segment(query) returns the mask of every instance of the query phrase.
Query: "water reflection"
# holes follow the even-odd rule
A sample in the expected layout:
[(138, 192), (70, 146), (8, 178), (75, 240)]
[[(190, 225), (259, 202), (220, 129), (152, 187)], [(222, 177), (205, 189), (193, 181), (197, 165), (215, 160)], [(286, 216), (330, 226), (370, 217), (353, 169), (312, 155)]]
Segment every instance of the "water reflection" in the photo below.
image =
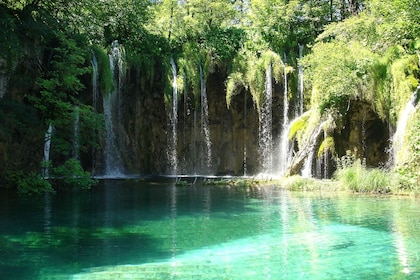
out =
[(146, 279), (187, 279), (191, 278), (208, 279), (280, 279), (325, 279), (350, 277), (354, 279), (391, 278), (420, 278), (420, 205), (416, 199), (403, 198), (344, 195), (332, 193), (294, 193), (275, 188), (243, 188), (223, 186), (176, 186), (170, 181), (157, 183), (140, 180), (111, 180), (102, 182), (98, 187), (88, 191), (47, 195), (38, 199), (29, 199), (9, 193), (0, 196), (0, 245), (3, 249), (0, 253), (0, 275), (10, 275), (15, 279), (43, 279), (47, 278), (104, 279), (142, 276)]

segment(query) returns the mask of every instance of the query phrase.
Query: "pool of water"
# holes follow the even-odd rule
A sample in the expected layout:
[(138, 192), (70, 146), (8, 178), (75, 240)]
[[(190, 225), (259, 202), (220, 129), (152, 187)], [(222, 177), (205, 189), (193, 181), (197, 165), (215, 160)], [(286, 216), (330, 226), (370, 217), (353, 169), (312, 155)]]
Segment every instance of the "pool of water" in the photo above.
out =
[(20, 196), (6, 190), (0, 191), (0, 279), (364, 279), (420, 279), (420, 201), (412, 198), (347, 195), (331, 193), (313, 193), (289, 192), (274, 187), (254, 188), (241, 188), (222, 186), (205, 186), (201, 185), (175, 186), (173, 182), (154, 182), (138, 180), (104, 180), (95, 188), (85, 191), (59, 192), (55, 195), (31, 196)]

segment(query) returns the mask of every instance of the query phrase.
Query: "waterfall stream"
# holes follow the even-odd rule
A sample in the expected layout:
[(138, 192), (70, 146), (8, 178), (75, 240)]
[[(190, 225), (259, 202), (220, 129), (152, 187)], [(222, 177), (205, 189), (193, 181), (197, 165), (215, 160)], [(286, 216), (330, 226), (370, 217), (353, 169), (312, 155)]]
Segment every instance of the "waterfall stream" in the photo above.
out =
[(303, 168), (301, 172), (302, 177), (307, 178), (312, 178), (312, 166), (314, 158), (315, 150), (311, 150), (309, 154), (304, 163)]
[(121, 94), (124, 76), (124, 49), (119, 45), (117, 41), (114, 41), (111, 47), (111, 52), (109, 55), (110, 68), (111, 70), (114, 87), (110, 92), (104, 95), (103, 100), (105, 124), (105, 132), (106, 136), (105, 141), (105, 149), (104, 153), (105, 161), (105, 176), (120, 176), (124, 174), (123, 167), (123, 163), (120, 152), (120, 149), (116, 133), (117, 131), (115, 125), (121, 125), (121, 114), (120, 110), (121, 106)]
[(44, 143), (44, 150), (43, 154), (44, 158), (43, 159), (44, 163), (43, 176), (44, 178), (48, 178), (49, 176), (49, 167), (50, 155), (51, 143), (51, 139), (53, 131), (53, 127), (51, 123), (50, 123), (47, 130), (45, 134)]
[(212, 164), (212, 151), (209, 124), (209, 112), (205, 81), (204, 76), (203, 68), (201, 62), (199, 67), (200, 75), (200, 85), (201, 107), (201, 125), (202, 135), (204, 138), (205, 145), (203, 150), (205, 156), (206, 162), (202, 166), (202, 171), (206, 170), (204, 168), (208, 171)]
[(288, 137), (290, 125), (288, 115), (289, 111), (288, 92), (288, 86), (287, 67), (286, 60), (287, 58), (285, 53), (284, 55), (284, 84), (283, 107), (283, 121), (281, 133), (280, 138), (280, 160), (279, 164), (280, 168), (280, 175), (284, 175), (291, 157), (289, 146), (289, 141)]
[(398, 120), (397, 127), (392, 139), (392, 154), (391, 156), (392, 164), (395, 165), (397, 161), (398, 155), (403, 147), (405, 132), (406, 134), (406, 128), (409, 120), (412, 115), (416, 110), (416, 106), (418, 102), (418, 97), (420, 86), (418, 86), (414, 92), (411, 98), (407, 103), (403, 111), (402, 111)]
[(93, 51), (92, 52), (91, 62), (92, 70), (92, 106), (95, 111), (99, 108), (96, 107), (98, 106), (97, 104), (99, 96), (98, 81), (99, 78), (98, 65), (97, 59)]
[[(98, 83), (99, 79), (99, 75), (98, 62), (94, 52), (93, 53), (93, 49), (91, 52), (92, 56), (91, 55), (92, 76), (92, 105), (94, 112), (98, 111), (99, 88)], [(96, 164), (96, 148), (92, 147), (91, 153), (92, 167), (92, 174), (95, 174)]]
[(259, 139), (262, 173), (271, 174), (273, 170), (273, 159), (272, 152), (273, 148), (272, 129), (272, 65), (270, 62), (267, 67), (266, 71), (265, 92), (264, 101), (261, 108), (260, 119), (260, 126)]
[(171, 168), (171, 174), (178, 174), (178, 169), (177, 146), (177, 139), (178, 137), (177, 133), (178, 115), (178, 93), (177, 74), (177, 70), (175, 62), (172, 56), (170, 62), (172, 73), (172, 98), (170, 116), (170, 129), (168, 145), (168, 152), (169, 160)]

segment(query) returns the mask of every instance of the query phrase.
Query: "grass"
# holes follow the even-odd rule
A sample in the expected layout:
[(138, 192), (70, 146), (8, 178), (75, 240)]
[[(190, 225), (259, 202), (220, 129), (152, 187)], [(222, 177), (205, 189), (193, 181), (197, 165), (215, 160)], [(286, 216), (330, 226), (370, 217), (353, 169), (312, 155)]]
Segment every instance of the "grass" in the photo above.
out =
[(391, 192), (390, 185), (392, 181), (392, 175), (384, 170), (380, 169), (369, 169), (363, 166), (360, 161), (356, 161), (352, 166), (346, 167), (342, 169), (337, 170), (334, 176), (335, 179), (342, 189), (363, 193), (387, 193)]

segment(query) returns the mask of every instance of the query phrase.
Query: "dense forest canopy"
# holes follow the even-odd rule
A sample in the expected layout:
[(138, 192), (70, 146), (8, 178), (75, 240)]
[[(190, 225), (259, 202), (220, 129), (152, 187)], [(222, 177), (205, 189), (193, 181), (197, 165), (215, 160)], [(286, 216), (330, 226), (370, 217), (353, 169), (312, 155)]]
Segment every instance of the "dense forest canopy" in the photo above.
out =
[[(24, 60), (26, 64), (25, 78), (21, 88), (24, 93), (7, 104), (3, 101), (2, 108), (18, 106), (14, 102), (23, 102), (24, 106), (35, 110), (44, 132), (51, 123), (63, 131), (59, 142), (61, 165), (71, 158), (71, 131), (66, 131), (77, 106), (84, 124), (81, 149), (99, 145), (101, 130), (101, 115), (85, 102), (83, 93), (86, 89), (86, 76), (91, 72), (89, 60), (92, 50), (103, 55), (116, 39), (126, 50), (128, 62), (145, 68), (153, 64), (157, 58), (169, 61), (170, 56), (176, 59), (180, 71), (187, 78), (181, 83), (183, 92), (192, 91), (196, 97), (200, 89), (198, 70), (202, 66), (205, 75), (223, 69), (228, 75), (226, 82), (226, 98), (228, 107), (232, 97), (245, 91), (250, 93), (259, 110), (264, 96), (264, 71), (268, 64), (274, 66), (274, 76), (278, 81), (284, 73), (296, 77), (298, 64), (305, 68), (305, 122), (296, 122), (301, 125), (291, 137), (297, 137), (298, 145), (303, 145), (306, 136), (314, 129), (311, 125), (332, 116), (335, 121), (331, 128), (338, 124), (350, 99), (360, 99), (369, 102), (381, 118), (395, 127), (400, 112), (419, 83), (420, 23), (420, 0), (211, 0), (156, 0), (105, 0), (101, 1), (83, 0), (37, 0), (29, 1), (3, 0), (0, 4), (0, 73), (8, 78)], [(400, 160), (399, 168), (411, 176), (419, 171), (420, 153), (418, 147), (419, 132), (413, 128), (408, 138), (411, 156), (403, 155)], [(7, 127), (31, 126), (17, 110), (14, 114), (15, 122), (2, 117), (2, 134), (7, 135)], [(17, 163), (7, 167), (5, 174), (15, 174)], [(299, 46), (305, 46), (304, 59), (299, 59)], [(416, 113), (413, 127), (420, 123), (420, 115)], [(25, 173), (36, 170), (35, 166), (29, 166)], [(293, 99), (295, 93), (291, 91), (288, 98)], [(103, 83), (102, 88), (112, 87)], [(0, 98), (5, 94), (2, 89)]]

